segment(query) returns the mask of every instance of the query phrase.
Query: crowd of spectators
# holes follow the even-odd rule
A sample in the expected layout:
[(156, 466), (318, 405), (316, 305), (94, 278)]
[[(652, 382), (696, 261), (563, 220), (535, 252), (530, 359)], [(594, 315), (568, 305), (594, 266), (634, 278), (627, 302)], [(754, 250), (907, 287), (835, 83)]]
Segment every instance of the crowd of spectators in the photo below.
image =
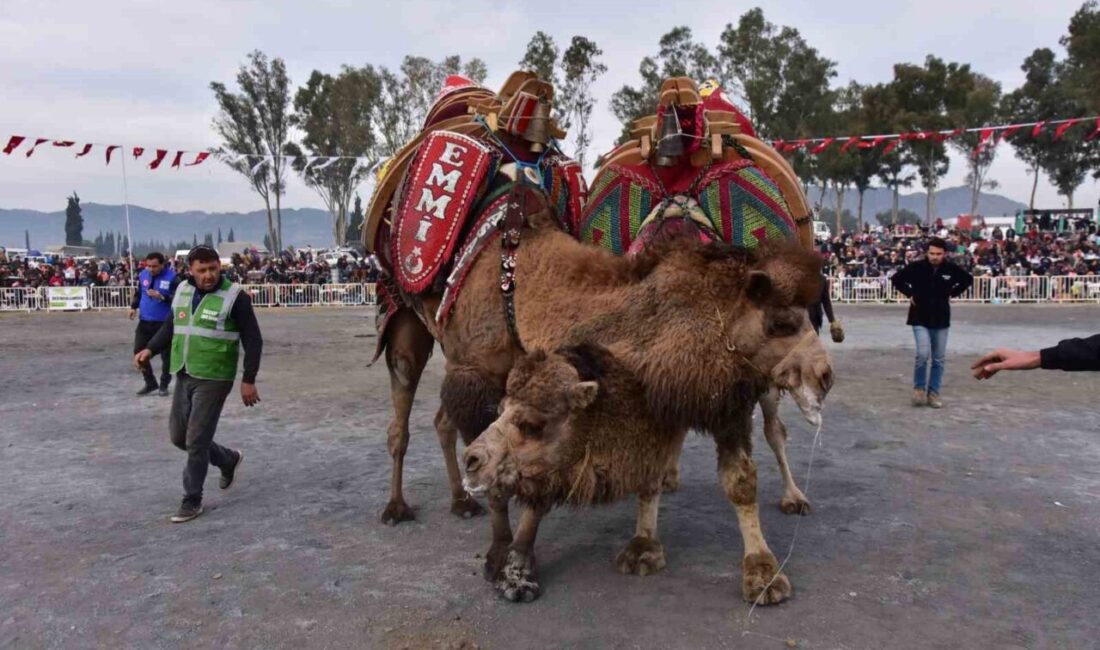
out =
[[(232, 254), (223, 267), (226, 277), (235, 282), (250, 284), (297, 284), (372, 283), (377, 279), (378, 267), (370, 257), (359, 257), (346, 253), (339, 254), (320, 252), (307, 248), (299, 250), (288, 250), (277, 256), (263, 255), (255, 251)], [(48, 256), (9, 256), (0, 248), (0, 287), (83, 286), (87, 287), (126, 286), (132, 283), (128, 259), (59, 257)], [(186, 264), (180, 259), (169, 259), (168, 264), (181, 274), (186, 274)], [(144, 260), (135, 258), (139, 273), (144, 266)]]
[(939, 222), (933, 227), (904, 226), (853, 233), (845, 232), (827, 241), (818, 241), (831, 275), (835, 277), (889, 277), (906, 264), (923, 255), (929, 238), (938, 235), (954, 247), (947, 257), (977, 277), (988, 276), (1100, 276), (1100, 237), (1096, 222), (1090, 219), (1082, 219), (1066, 229), (1044, 228), (1044, 222), (1025, 223), (1019, 232), (1013, 227), (947, 228)]

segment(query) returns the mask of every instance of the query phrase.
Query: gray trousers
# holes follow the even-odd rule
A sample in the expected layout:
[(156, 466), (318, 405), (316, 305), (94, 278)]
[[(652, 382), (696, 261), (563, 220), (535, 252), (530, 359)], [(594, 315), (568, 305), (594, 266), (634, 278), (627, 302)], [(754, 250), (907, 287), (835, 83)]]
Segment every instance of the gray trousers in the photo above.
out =
[(187, 452), (188, 456), (183, 475), (184, 499), (196, 503), (201, 502), (204, 484), (209, 464), (223, 469), (229, 467), (235, 462), (235, 453), (213, 442), (214, 436), (224, 403), (233, 386), (233, 381), (198, 380), (181, 371), (177, 377), (170, 415), (169, 427), (172, 444)]

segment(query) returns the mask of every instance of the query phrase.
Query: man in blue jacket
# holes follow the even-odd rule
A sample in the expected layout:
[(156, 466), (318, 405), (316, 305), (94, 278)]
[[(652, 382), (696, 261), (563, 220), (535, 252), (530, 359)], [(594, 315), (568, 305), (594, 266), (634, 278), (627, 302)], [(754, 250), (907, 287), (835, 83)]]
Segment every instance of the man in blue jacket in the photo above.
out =
[[(164, 254), (155, 251), (146, 255), (145, 268), (139, 275), (129, 314), (130, 320), (140, 317), (135, 333), (134, 354), (144, 349), (167, 320), (171, 320), (172, 314), (171, 303), (180, 280), (172, 269), (166, 266)], [(167, 348), (161, 354), (162, 365), (159, 388), (159, 396), (167, 396), (171, 376), (169, 372), (169, 354)], [(151, 363), (142, 367), (145, 386), (137, 392), (137, 396), (144, 396), (158, 390), (158, 386)]]

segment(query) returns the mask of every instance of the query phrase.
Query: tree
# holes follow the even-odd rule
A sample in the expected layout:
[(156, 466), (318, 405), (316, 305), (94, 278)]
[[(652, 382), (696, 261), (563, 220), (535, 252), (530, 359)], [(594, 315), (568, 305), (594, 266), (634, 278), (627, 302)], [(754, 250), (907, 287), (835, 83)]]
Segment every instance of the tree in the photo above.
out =
[(72, 195), (67, 198), (66, 218), (64, 227), (66, 240), (66, 245), (73, 246), (81, 246), (83, 243), (83, 222), (79, 196), (74, 190)]
[(518, 63), (521, 69), (535, 73), (539, 79), (553, 84), (556, 89), (559, 85), (557, 71), (557, 65), (559, 54), (559, 50), (552, 37), (542, 31), (537, 31), (528, 43), (524, 56)]
[(356, 193), (353, 207), (348, 224), (345, 239), (346, 242), (359, 241), (361, 235), (360, 231), (363, 223), (364, 217), (361, 197)]
[(916, 213), (910, 210), (902, 209), (896, 213), (893, 211), (884, 211), (878, 213), (874, 216), (881, 226), (887, 226), (900, 224), (913, 225), (920, 225), (923, 219)]
[(231, 227), (228, 234), (226, 242), (232, 243), (235, 242), (235, 237), (234, 232), (232, 227)]
[(269, 234), (265, 234), (263, 240), (264, 246), (266, 250), (270, 252), (273, 251), (272, 241)]
[(212, 233), (207, 232), (204, 236), (204, 240), (203, 242), (205, 246), (214, 247), (214, 239)]
[(197, 236), (194, 232), (193, 235), (192, 247), (194, 247), (198, 246), (198, 243)]
[[(28, 251), (31, 249), (29, 233), (29, 230), (25, 229), (25, 247)], [(102, 233), (100, 233), (100, 237), (102, 237)]]
[(220, 227), (218, 227), (217, 232), (217, 243), (219, 247), (223, 242), (222, 232)]
[(573, 150), (575, 159), (583, 170), (592, 137), (589, 126), (595, 103), (591, 88), (596, 79), (607, 72), (607, 66), (597, 60), (603, 53), (594, 41), (582, 36), (574, 36), (570, 45), (563, 54), (561, 64), (564, 79), (558, 98), (564, 117), (561, 125), (569, 131), (574, 143)]
[[(1025, 82), (1018, 88), (1004, 97), (1002, 112), (1005, 118), (1013, 122), (1029, 122), (1060, 117), (1053, 113), (1056, 109), (1056, 102), (1051, 101), (1057, 91), (1058, 65), (1054, 52), (1047, 48), (1040, 48), (1033, 51), (1025, 60), (1021, 68), (1025, 73)], [(1046, 136), (1032, 137), (1030, 133), (1025, 133), (1011, 141), (1016, 157), (1027, 165), (1034, 177), (1029, 202), (1030, 209), (1035, 209), (1035, 197), (1040, 173), (1043, 154), (1048, 144)]]
[[(1001, 116), (1000, 108), (1001, 92), (1000, 84), (982, 74), (973, 73), (971, 80), (971, 87), (966, 92), (962, 105), (952, 112), (951, 118), (956, 127), (965, 128), (971, 126), (987, 126), (996, 123)], [(967, 159), (968, 171), (966, 179), (971, 195), (969, 214), (976, 214), (982, 189), (993, 189), (997, 187), (996, 181), (985, 178), (995, 157), (998, 143), (991, 138), (982, 144), (980, 132), (965, 132), (952, 139), (952, 146)]]
[(1063, 75), (1067, 80), (1075, 98), (1085, 106), (1090, 115), (1100, 113), (1100, 5), (1094, 0), (1089, 0), (1072, 16), (1068, 28), (1068, 33), (1059, 41), (1067, 50), (1066, 68)]
[[(873, 85), (864, 88), (861, 101), (861, 110), (866, 132), (875, 133), (894, 133), (905, 128), (898, 122), (900, 109), (894, 83)], [(892, 221), (897, 224), (900, 187), (911, 187), (916, 175), (906, 172), (912, 165), (912, 156), (908, 147), (895, 147), (889, 151), (877, 147), (873, 149), (879, 165), (874, 175), (892, 192)]]
[[(223, 141), (220, 152), (229, 152), (243, 156), (226, 161), (231, 168), (248, 178), (252, 188), (264, 199), (270, 238), (277, 250), (281, 249), (282, 240), (281, 217), (281, 196), (285, 192), (287, 167), (285, 157), (290, 125), (290, 110), (289, 83), (285, 63), (279, 58), (270, 59), (257, 49), (248, 56), (248, 62), (239, 69), (237, 80), (240, 93), (231, 93), (220, 81), (209, 84), (219, 106), (219, 113), (214, 120), (214, 128)], [(275, 203), (274, 214), (271, 205), (272, 197)]]
[(801, 138), (822, 133), (834, 100), (829, 84), (836, 75), (836, 63), (823, 57), (805, 41), (797, 29), (777, 26), (767, 21), (761, 9), (755, 8), (742, 15), (736, 27), (728, 23), (720, 38), (717, 63), (723, 85), (742, 100), (758, 134), (764, 138)]
[(717, 61), (704, 44), (694, 41), (690, 27), (680, 26), (673, 29), (660, 38), (657, 56), (643, 58), (639, 66), (642, 82), (639, 87), (623, 86), (613, 94), (611, 102), (612, 111), (623, 125), (622, 140), (628, 135), (630, 124), (638, 118), (653, 114), (656, 108), (659, 88), (663, 79), (678, 76), (687, 76), (698, 81), (715, 76), (717, 69)]
[[(376, 149), (376, 138), (373, 118), (381, 93), (381, 79), (373, 67), (353, 68), (345, 66), (336, 77), (315, 70), (306, 85), (297, 91), (294, 101), (295, 112), (292, 122), (303, 132), (302, 147), (313, 156), (342, 156), (340, 160), (324, 165), (312, 166), (302, 157), (297, 157), (294, 166), (307, 185), (322, 198), (331, 216), (334, 242), (338, 246), (346, 245), (347, 238), (347, 213), (352, 194), (369, 172), (370, 166), (361, 164), (358, 158), (370, 156)], [(289, 148), (296, 153), (301, 153), (296, 144)]]
[[(952, 125), (950, 114), (959, 110), (965, 103), (967, 94), (973, 85), (973, 77), (968, 64), (948, 63), (930, 54), (922, 66), (910, 64), (895, 64), (893, 84), (899, 105), (898, 123), (908, 131), (938, 131), (946, 129)], [(943, 138), (934, 136), (909, 141), (906, 146), (910, 149), (922, 184), (927, 191), (926, 220), (930, 225), (935, 217), (935, 195), (939, 179), (949, 171), (949, 160)]]

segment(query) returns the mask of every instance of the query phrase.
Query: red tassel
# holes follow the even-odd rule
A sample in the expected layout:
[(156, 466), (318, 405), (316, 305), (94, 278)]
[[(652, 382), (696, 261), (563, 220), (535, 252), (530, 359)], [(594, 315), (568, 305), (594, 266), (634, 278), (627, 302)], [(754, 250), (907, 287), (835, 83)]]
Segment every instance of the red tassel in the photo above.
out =
[(11, 136), (8, 143), (3, 150), (4, 155), (10, 155), (26, 138), (22, 136)]
[(154, 170), (158, 168), (168, 153), (167, 150), (157, 149), (155, 159), (149, 164), (149, 169)]

